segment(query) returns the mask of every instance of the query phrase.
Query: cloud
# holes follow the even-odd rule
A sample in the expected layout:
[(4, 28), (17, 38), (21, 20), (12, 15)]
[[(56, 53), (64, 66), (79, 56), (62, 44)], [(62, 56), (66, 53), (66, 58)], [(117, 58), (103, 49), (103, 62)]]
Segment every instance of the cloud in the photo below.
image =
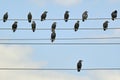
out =
[[(86, 73), (85, 75), (78, 75), (67, 73), (62, 72), (58, 71), (57, 72), (55, 71), (0, 71), (0, 80), (95, 80), (93, 79), (98, 80), (120, 80), (120, 75), (119, 77), (120, 72), (117, 71), (115, 72), (110, 71), (110, 72), (101, 71), (95, 72)], [(39, 61), (39, 62), (32, 61), (31, 54), (33, 53), (33, 49), (31, 47), (27, 46), (6, 46), (2, 45), (1, 47), (0, 45), (0, 67), (37, 67), (41, 68), (41, 67), (46, 64), (44, 64)], [(82, 74), (82, 70), (81, 73)], [(78, 74), (80, 74), (79, 72)]]
[(53, 0), (54, 2), (63, 6), (71, 6), (79, 4), (82, 0)]
[(120, 72), (118, 71), (96, 71), (92, 73), (91, 76), (94, 77), (95, 80), (120, 80)]

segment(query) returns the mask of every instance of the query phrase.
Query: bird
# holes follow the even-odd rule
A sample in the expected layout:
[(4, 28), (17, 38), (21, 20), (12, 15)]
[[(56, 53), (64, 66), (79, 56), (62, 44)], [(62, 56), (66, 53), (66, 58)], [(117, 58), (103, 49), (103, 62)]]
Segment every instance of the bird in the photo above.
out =
[(56, 26), (56, 22), (53, 22), (53, 23), (51, 27), (51, 31), (54, 32), (55, 32)]
[(54, 32), (52, 32), (51, 35), (51, 42), (55, 42), (54, 41), (56, 37), (56, 33)]
[(88, 11), (85, 11), (82, 15), (82, 21), (85, 22), (83, 21), (87, 20), (88, 16)]
[(31, 12), (29, 12), (27, 17), (28, 19), (29, 24), (32, 20), (32, 16)]
[(8, 18), (8, 12), (6, 12), (3, 17), (3, 22), (6, 22)]
[(36, 29), (36, 25), (35, 21), (32, 21), (31, 28), (32, 26), (32, 30), (34, 33)]
[(74, 26), (74, 31), (77, 31), (79, 28), (79, 21), (77, 21)]
[(77, 64), (77, 70), (79, 73), (82, 67), (82, 60), (79, 60)]
[(17, 28), (17, 23), (19, 22), (15, 21), (12, 25), (12, 29), (14, 33), (15, 32)]
[(66, 11), (64, 14), (64, 18), (65, 22), (67, 22), (69, 17), (69, 11)]
[(113, 22), (116, 17), (117, 19), (117, 10), (116, 10), (112, 12), (111, 15)]
[(109, 21), (105, 21), (103, 24), (103, 30), (105, 31), (108, 27), (108, 25)]
[(41, 21), (45, 20), (47, 16), (47, 13), (49, 12), (45, 11), (44, 11), (41, 16)]

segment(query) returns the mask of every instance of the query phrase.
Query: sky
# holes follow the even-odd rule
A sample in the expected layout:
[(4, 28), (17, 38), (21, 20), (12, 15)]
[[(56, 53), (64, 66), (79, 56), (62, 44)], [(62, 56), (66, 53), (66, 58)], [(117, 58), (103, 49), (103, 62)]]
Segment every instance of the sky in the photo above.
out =
[[(120, 45), (8, 45), (0, 44), (0, 66), (1, 68), (5, 67), (12, 68), (29, 68), (27, 67), (36, 68), (70, 68), (75, 69), (76, 65), (79, 60), (83, 60), (83, 64), (82, 68), (84, 69), (91, 68), (113, 68), (120, 67), (119, 49)], [(115, 10), (119, 11), (118, 12), (118, 19), (120, 16), (119, 12), (120, 10), (120, 0), (66, 0), (1, 0), (0, 3), (0, 18), (2, 19), (5, 12), (8, 12), (9, 16), (9, 19), (27, 19), (27, 15), (30, 11), (32, 13), (33, 19), (40, 19), (41, 14), (45, 11), (48, 11), (47, 18), (50, 19), (62, 19), (64, 16), (65, 11), (70, 11), (70, 18), (80, 18), (82, 17), (82, 13), (87, 10), (88, 12), (88, 18), (111, 18), (111, 12)], [(0, 71), (0, 80), (120, 80), (120, 72), (119, 70), (113, 71), (84, 71), (82, 70), (79, 74), (76, 70), (70, 71), (10, 71), (4, 70), (6, 71)], [(95, 37), (119, 37), (120, 31), (119, 29), (111, 30), (109, 29), (105, 31), (101, 30), (79, 30), (75, 33), (74, 30), (56, 30), (56, 38), (55, 42), (53, 43), (80, 43), (85, 42), (83, 43), (98, 42), (103, 42), (107, 43), (114, 42), (120, 42), (119, 39), (113, 40), (106, 39), (100, 40), (75, 40), (67, 41), (63, 40), (61, 41), (56, 39), (58, 38), (83, 38), (90, 37), (88, 38)], [(30, 38), (34, 39), (45, 38), (50, 38), (51, 32), (50, 30), (36, 30), (33, 34), (32, 30), (18, 30), (14, 33), (10, 30), (0, 30), (0, 39), (15, 39), (19, 38), (25, 39)], [(73, 28), (74, 24), (77, 20), (70, 20), (67, 22), (62, 21), (64, 20), (57, 21), (59, 20), (47, 20), (42, 22), (38, 20), (36, 20), (37, 28), (51, 28), (51, 24), (56, 21), (57, 23), (57, 28)], [(103, 22), (106, 20), (87, 20), (84, 22), (80, 21), (80, 27), (78, 28), (102, 28)], [(50, 40), (36, 41), (8, 41), (0, 40), (0, 43), (22, 42), (24, 43), (28, 42), (41, 43), (50, 43), (52, 44)], [(1, 27), (0, 28), (11, 28), (11, 27), (14, 22), (13, 20), (8, 20), (7, 22), (3, 23), (1, 19), (0, 23)], [(18, 28), (31, 28), (31, 24), (26, 21), (18, 21)], [(120, 24), (119, 19), (114, 21), (110, 20), (109, 21), (109, 26), (107, 27), (113, 28), (120, 27)]]

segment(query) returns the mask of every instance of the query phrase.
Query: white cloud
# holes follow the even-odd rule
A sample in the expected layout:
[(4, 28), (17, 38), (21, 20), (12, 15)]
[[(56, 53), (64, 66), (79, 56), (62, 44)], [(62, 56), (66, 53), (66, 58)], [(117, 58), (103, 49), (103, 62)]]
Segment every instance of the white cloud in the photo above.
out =
[(78, 4), (83, 0), (52, 0), (58, 4), (65, 6), (70, 6)]
[(92, 76), (92, 78), (93, 76), (95, 80), (120, 80), (120, 72), (118, 71), (96, 71), (91, 74)]
[[(57, 71), (58, 72), (54, 71), (0, 71), (0, 80), (95, 80), (93, 79), (98, 80), (120, 80), (120, 72), (107, 72), (103, 71), (93, 72), (89, 74), (85, 73), (87, 74), (83, 76), (84, 75), (74, 75), (69, 73), (65, 73)], [(39, 67), (39, 69), (42, 65), (46, 65), (40, 62), (36, 62), (32, 61), (31, 56), (31, 55), (33, 51), (34, 50), (30, 47), (26, 46), (2, 46), (4, 45), (0, 46), (0, 67)], [(80, 74), (83, 72), (81, 70), (81, 73), (77, 73)]]

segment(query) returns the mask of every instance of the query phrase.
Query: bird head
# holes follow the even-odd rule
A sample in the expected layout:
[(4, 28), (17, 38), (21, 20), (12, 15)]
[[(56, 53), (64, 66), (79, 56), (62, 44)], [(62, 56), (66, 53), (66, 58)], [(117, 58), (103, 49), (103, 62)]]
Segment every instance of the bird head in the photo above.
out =
[(80, 21), (77, 21), (78, 24)]
[(117, 13), (117, 10), (113, 11), (116, 13)]
[(66, 11), (66, 13), (69, 13), (69, 11)]
[(109, 21), (106, 21), (106, 23), (109, 23)]
[(15, 21), (15, 25), (16, 24), (19, 22)]
[(48, 13), (48, 11), (44, 11), (44, 13)]
[(56, 24), (56, 22), (52, 23), (55, 24)]
[(79, 60), (79, 62), (83, 62), (83, 60)]

